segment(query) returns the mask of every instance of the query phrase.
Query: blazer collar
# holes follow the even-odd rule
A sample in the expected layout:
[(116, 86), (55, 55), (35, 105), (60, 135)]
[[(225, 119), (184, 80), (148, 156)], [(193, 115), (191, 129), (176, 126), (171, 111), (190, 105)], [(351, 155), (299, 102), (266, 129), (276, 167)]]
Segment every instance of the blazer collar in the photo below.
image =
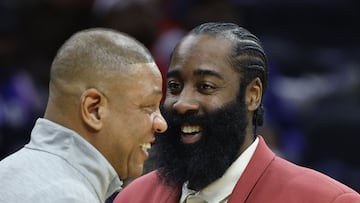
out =
[(229, 199), (229, 203), (241, 202), (245, 202), (252, 190), (263, 173), (267, 167), (275, 157), (275, 155), (269, 148), (262, 137), (263, 136), (259, 136), (259, 143), (255, 152), (249, 163), (236, 185)]

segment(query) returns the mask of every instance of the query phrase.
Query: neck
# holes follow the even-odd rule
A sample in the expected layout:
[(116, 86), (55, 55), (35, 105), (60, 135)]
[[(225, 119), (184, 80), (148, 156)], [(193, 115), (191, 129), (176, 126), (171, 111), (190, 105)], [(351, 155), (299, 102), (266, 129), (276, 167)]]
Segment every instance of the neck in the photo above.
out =
[(239, 156), (254, 142), (256, 137), (254, 134), (253, 130), (253, 126), (251, 125), (249, 125), (246, 130), (246, 135), (244, 139), (244, 142), (240, 148), (238, 156)]

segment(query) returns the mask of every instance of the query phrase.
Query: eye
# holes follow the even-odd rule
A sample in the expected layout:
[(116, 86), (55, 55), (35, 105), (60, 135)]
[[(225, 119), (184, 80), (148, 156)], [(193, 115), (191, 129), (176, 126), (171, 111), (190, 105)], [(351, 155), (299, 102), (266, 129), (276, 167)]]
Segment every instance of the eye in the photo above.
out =
[(212, 93), (217, 90), (217, 86), (214, 85), (214, 84), (207, 82), (202, 82), (198, 84), (197, 87), (199, 91), (203, 93), (208, 94)]
[(158, 107), (156, 106), (158, 105), (145, 105), (147, 106), (143, 106), (142, 109), (146, 112), (150, 114), (156, 111)]
[(181, 92), (182, 87), (181, 83), (174, 80), (169, 80), (167, 84), (167, 88), (170, 93), (173, 94), (177, 94)]
[(201, 89), (206, 89), (204, 90), (208, 89), (212, 89), (216, 88), (209, 84), (200, 84), (199, 87)]

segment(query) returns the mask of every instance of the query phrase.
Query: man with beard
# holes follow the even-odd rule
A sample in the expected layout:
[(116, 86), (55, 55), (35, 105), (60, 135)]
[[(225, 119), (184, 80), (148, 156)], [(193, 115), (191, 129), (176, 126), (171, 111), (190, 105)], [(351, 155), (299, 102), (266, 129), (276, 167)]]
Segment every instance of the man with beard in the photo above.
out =
[(170, 66), (167, 75), (167, 93), (163, 105), (162, 111), (168, 123), (168, 129), (164, 136), (160, 136), (155, 146), (156, 152), (158, 169), (135, 180), (122, 191), (115, 199), (115, 203), (129, 202), (133, 203), (142, 202), (170, 203), (181, 202), (246, 202), (250, 203), (335, 202), (360, 202), (360, 196), (357, 192), (329, 177), (316, 171), (295, 165), (277, 156), (269, 149), (261, 136), (256, 134), (257, 126), (262, 125), (264, 110), (262, 104), (262, 98), (266, 88), (268, 76), (268, 69), (266, 56), (258, 38), (245, 29), (231, 23), (205, 23), (195, 28), (177, 44), (171, 58)]

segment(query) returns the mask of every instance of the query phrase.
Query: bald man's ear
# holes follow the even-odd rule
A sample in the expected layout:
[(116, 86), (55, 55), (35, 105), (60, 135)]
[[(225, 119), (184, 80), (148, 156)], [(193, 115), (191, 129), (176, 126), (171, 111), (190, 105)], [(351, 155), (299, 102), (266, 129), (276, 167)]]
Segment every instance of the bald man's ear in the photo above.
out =
[(260, 78), (256, 77), (252, 82), (250, 82), (246, 89), (246, 96), (245, 101), (247, 105), (247, 107), (249, 111), (254, 111), (260, 106), (262, 98), (262, 90), (263, 92), (262, 84)]
[(102, 128), (103, 124), (102, 117), (104, 112), (104, 108), (105, 98), (103, 94), (95, 88), (91, 88), (84, 91), (81, 97), (81, 115), (85, 124), (90, 128), (96, 131), (98, 131)]

